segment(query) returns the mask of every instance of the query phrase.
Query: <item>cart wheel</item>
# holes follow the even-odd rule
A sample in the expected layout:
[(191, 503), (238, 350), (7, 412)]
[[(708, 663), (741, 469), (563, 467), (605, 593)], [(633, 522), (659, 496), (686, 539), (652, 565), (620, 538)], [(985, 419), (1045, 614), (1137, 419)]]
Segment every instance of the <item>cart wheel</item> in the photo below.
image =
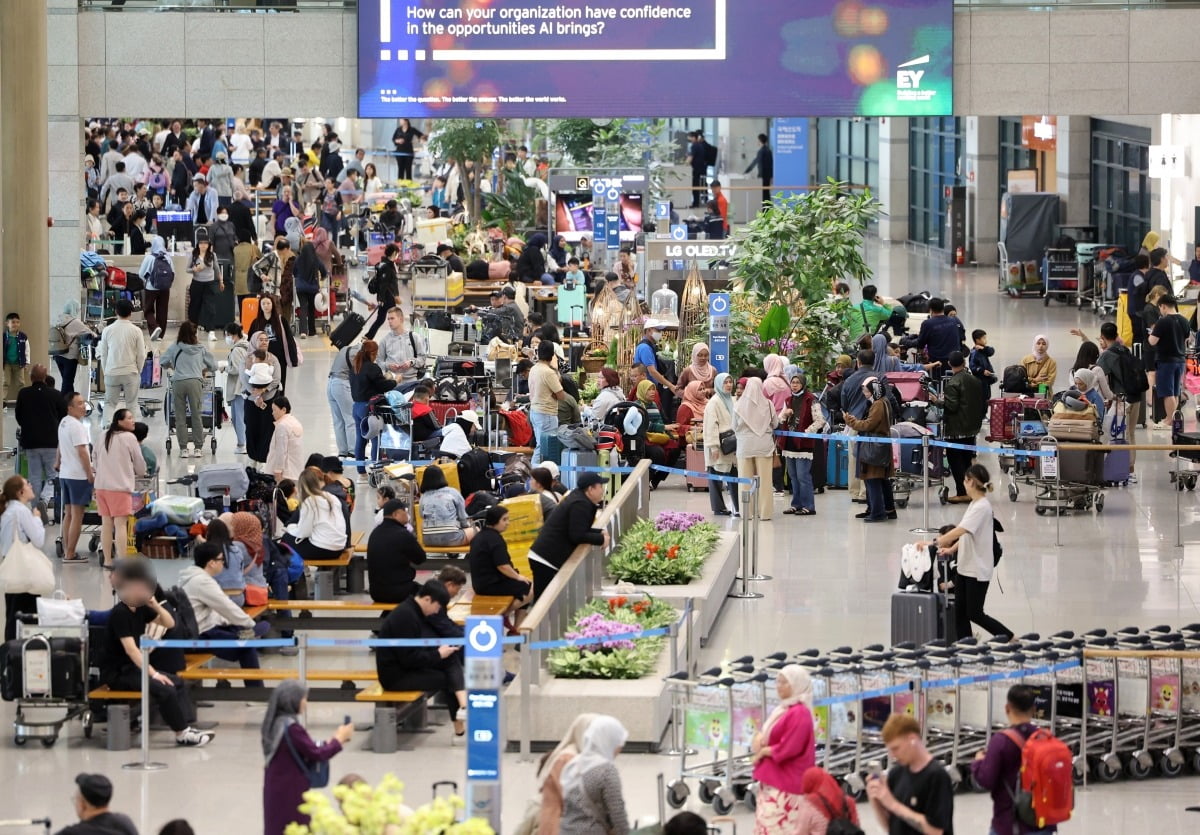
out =
[(81, 715), (82, 728), (85, 738), (90, 739), (92, 738), (94, 730), (94, 721), (93, 716), (90, 710), (86, 710)]
[(1190, 759), (1190, 763), (1192, 771), (1200, 775), (1200, 748), (1193, 750)]
[(1050, 300), (1050, 296), (1047, 292), (1043, 297), (1044, 306), (1048, 307), (1048, 305)]
[(212, 438), (210, 443), (211, 451), (215, 454), (217, 450), (217, 442), (216, 437)]
[(949, 492), (948, 487), (944, 486), (938, 490), (938, 496), (940, 504), (944, 505), (948, 504)]
[(1011, 502), (1016, 502), (1019, 494), (1018, 489), (1016, 485), (1010, 484), (1008, 487), (1008, 495)]
[(54, 736), (41, 738), (41, 742), (44, 748), (50, 748), (56, 744), (58, 737), (56, 733)]
[(1120, 776), (1120, 770), (1111, 766), (1103, 759), (1099, 759), (1094, 762), (1093, 769), (1093, 774), (1096, 779), (1103, 783), (1111, 783), (1116, 781)]
[(742, 803), (750, 812), (754, 812), (757, 806), (758, 784), (756, 782), (748, 785), (742, 799)]
[(169, 436), (165, 441), (165, 448), (167, 453), (170, 453), (172, 445), (172, 443)]
[(716, 792), (716, 785), (704, 781), (700, 781), (698, 791), (698, 796), (703, 804), (707, 804), (712, 803)]
[(18, 746), (24, 746), (27, 741), (27, 737), (20, 734), (14, 734), (14, 743)]
[(1180, 478), (1175, 480), (1175, 485), (1177, 490), (1181, 492), (1185, 489), (1186, 485), (1185, 484), (1186, 479)]
[(1035, 513), (1040, 516), (1044, 515), (1046, 511), (1046, 508), (1040, 506), (1035, 508)]
[(907, 508), (908, 504), (908, 500), (906, 499), (904, 500), (899, 500), (895, 501), (895, 504), (898, 508), (903, 509)]
[(1182, 772), (1184, 767), (1184, 762), (1181, 758), (1177, 764), (1164, 752), (1159, 758), (1157, 764), (1158, 769), (1161, 775), (1170, 778), (1178, 777)]
[(714, 811), (719, 815), (728, 815), (732, 810), (736, 802), (730, 791), (722, 787), (714, 796), (711, 804)]
[(1187, 482), (1186, 486), (1189, 491), (1194, 491), (1197, 485), (1197, 480), (1195, 477), (1187, 478)]
[(1125, 764), (1125, 770), (1128, 775), (1134, 779), (1139, 780), (1144, 779), (1150, 775), (1152, 770), (1152, 766), (1143, 764), (1140, 758), (1136, 756), (1131, 756)]
[(93, 535), (89, 542), (88, 551), (95, 554), (98, 550), (100, 542), (100, 539), (98, 535)]
[(1103, 493), (1096, 496), (1096, 498), (1094, 503), (1096, 512), (1099, 513), (1103, 512), (1105, 502)]
[(64, 547), (62, 538), (57, 538), (55, 544), (56, 556), (61, 560), (64, 556)]
[(690, 493), (694, 492), (694, 488), (692, 484), (687, 484), (686, 487), (688, 493)]
[(666, 802), (671, 808), (680, 809), (685, 805), (690, 792), (687, 784), (681, 780), (676, 780), (667, 786), (666, 797)]

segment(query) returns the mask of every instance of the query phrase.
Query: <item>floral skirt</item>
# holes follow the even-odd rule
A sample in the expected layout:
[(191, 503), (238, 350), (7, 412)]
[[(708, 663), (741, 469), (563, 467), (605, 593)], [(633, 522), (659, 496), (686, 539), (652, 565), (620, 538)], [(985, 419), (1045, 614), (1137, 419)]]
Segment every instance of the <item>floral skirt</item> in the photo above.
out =
[(805, 805), (803, 797), (763, 784), (757, 796), (755, 818), (755, 835), (793, 835), (800, 830), (801, 818)]

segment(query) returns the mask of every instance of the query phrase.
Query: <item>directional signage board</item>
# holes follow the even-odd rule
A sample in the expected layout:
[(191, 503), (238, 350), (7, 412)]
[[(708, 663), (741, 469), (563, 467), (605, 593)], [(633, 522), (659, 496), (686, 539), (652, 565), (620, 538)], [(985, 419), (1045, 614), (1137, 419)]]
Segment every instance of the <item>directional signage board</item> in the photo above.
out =
[(466, 801), (469, 816), (487, 819), (495, 831), (500, 831), (500, 766), (504, 736), (501, 724), (502, 651), (503, 619), (497, 616), (468, 616), (465, 627), (466, 649), (464, 660), (467, 691)]
[(709, 342), (711, 355), (710, 361), (718, 373), (727, 373), (729, 369), (729, 330), (730, 294), (723, 292), (718, 292), (709, 294), (709, 325), (710, 331)]

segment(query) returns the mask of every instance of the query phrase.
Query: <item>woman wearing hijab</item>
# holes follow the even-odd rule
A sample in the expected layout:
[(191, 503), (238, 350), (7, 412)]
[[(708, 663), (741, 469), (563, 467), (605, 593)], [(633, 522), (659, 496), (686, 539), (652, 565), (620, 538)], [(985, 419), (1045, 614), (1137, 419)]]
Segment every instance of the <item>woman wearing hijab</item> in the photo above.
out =
[(1045, 385), (1048, 391), (1052, 391), (1057, 375), (1057, 366), (1055, 360), (1048, 354), (1048, 341), (1046, 335), (1038, 334), (1034, 340), (1032, 353), (1024, 357), (1021, 362), (1026, 372), (1028, 388), (1026, 393), (1037, 393), (1039, 386)]
[[(635, 388), (635, 397), (645, 410), (647, 415), (647, 434), (667, 435), (667, 428), (657, 402), (657, 393), (653, 382), (648, 379), (642, 379)], [(645, 448), (646, 456), (651, 459), (652, 464), (670, 467), (674, 467), (682, 450), (677, 439), (669, 437), (666, 443), (652, 441), (647, 439)], [(668, 477), (668, 473), (652, 470), (650, 476), (650, 489), (656, 489), (659, 484)]]
[(881, 376), (886, 373), (897, 372), (919, 372), (932, 370), (933, 364), (907, 363), (902, 362), (899, 358), (889, 353), (889, 344), (886, 336), (882, 334), (876, 334), (871, 339), (871, 346), (875, 356), (873, 370), (876, 374)]
[(259, 296), (258, 314), (248, 329), (251, 345), (254, 349), (259, 347), (255, 338), (256, 334), (263, 333), (267, 339), (266, 349), (278, 362), (280, 373), (280, 393), (286, 389), (287, 368), (299, 365), (299, 357), (294, 337), (282, 314), (282, 303), (272, 296), (263, 294)]
[[(785, 515), (816, 515), (812, 471), (813, 456), (816, 440), (811, 438), (784, 437), (779, 439), (779, 446), (792, 488), (791, 506), (783, 511)], [(781, 415), (781, 429), (794, 432), (817, 433), (825, 427), (826, 421), (814, 395), (807, 388), (805, 377), (795, 366), (790, 366), (788, 372), (791, 394)]]
[[(727, 453), (722, 451), (720, 440), (722, 434), (734, 431), (734, 413), (735, 406), (732, 395), (734, 384), (732, 376), (726, 372), (715, 376), (713, 395), (705, 408), (703, 432), (706, 470), (711, 474), (738, 476), (736, 451)], [(721, 516), (731, 515), (724, 502), (725, 482), (710, 482), (709, 492), (710, 506), (714, 515)], [(728, 487), (732, 498), (732, 513), (738, 516), (738, 485), (730, 483)]]
[[(864, 463), (861, 443), (857, 457), (859, 476), (865, 484), (867, 493), (867, 510), (855, 516), (866, 522), (879, 522), (897, 518), (890, 479), (894, 471), (889, 442), (887, 461), (885, 465), (872, 465)], [(872, 376), (862, 382), (862, 392), (871, 405), (865, 418), (859, 419), (847, 412), (843, 415), (847, 425), (860, 435), (888, 437), (895, 419), (879, 378)]]
[(772, 516), (774, 498), (772, 488), (773, 457), (776, 449), (773, 432), (779, 422), (778, 411), (764, 393), (764, 382), (756, 377), (748, 377), (742, 394), (735, 404), (734, 413), (734, 427), (737, 439), (737, 464), (739, 475), (744, 478), (759, 477), (758, 500), (758, 513), (760, 520), (769, 521)]
[(686, 385), (683, 390), (682, 401), (676, 412), (676, 418), (681, 434), (688, 432), (692, 423), (696, 421), (703, 422), (707, 404), (709, 398), (703, 383), (698, 380), (693, 380)]
[(699, 381), (711, 393), (715, 386), (715, 381), (716, 372), (710, 361), (711, 353), (708, 343), (698, 342), (691, 347), (691, 363), (683, 369), (678, 378), (677, 387), (677, 393), (682, 393), (690, 382)]
[(794, 828), (790, 830), (794, 835), (826, 835), (830, 823), (835, 819), (849, 820), (855, 827), (859, 826), (857, 804), (851, 802), (834, 777), (822, 768), (814, 766), (805, 771), (801, 781), (802, 796), (793, 822)]
[(766, 378), (763, 382), (763, 394), (772, 404), (777, 412), (784, 408), (791, 392), (788, 382), (784, 375), (786, 363), (785, 357), (775, 354), (768, 354), (763, 361), (763, 367), (766, 372)]
[(760, 785), (755, 814), (755, 835), (791, 835), (798, 831), (796, 822), (802, 805), (803, 777), (806, 771), (815, 765), (815, 737), (811, 705), (813, 694), (810, 676), (802, 666), (791, 664), (780, 670), (776, 683), (779, 702), (751, 743), (754, 766), (753, 777)]
[(560, 835), (628, 835), (630, 828), (622, 794), (620, 774), (613, 762), (628, 738), (628, 732), (618, 720), (611, 716), (599, 715), (594, 718), (584, 733), (580, 753), (566, 764), (561, 776), (563, 803), (562, 817), (559, 829)]
[(317, 743), (310, 736), (299, 720), (307, 704), (307, 688), (298, 681), (283, 681), (273, 691), (268, 704), (261, 731), (261, 743), (266, 765), (263, 790), (264, 820), (264, 835), (282, 835), (290, 823), (308, 825), (309, 817), (298, 810), (304, 795), (311, 787), (308, 772), (318, 763), (326, 762), (342, 750), (353, 736), (353, 723), (342, 724), (327, 742)]
[(1097, 418), (1102, 427), (1105, 415), (1105, 402), (1097, 387), (1095, 374), (1091, 370), (1084, 368), (1073, 371), (1073, 388), (1063, 400), (1064, 404), (1070, 409), (1077, 411), (1085, 411), (1089, 403), (1095, 410)]
[[(548, 254), (555, 264), (554, 272), (565, 274), (569, 255), (566, 249), (567, 242), (565, 236), (561, 235), (556, 235), (553, 242), (549, 248)], [(551, 266), (547, 263), (547, 267)]]
[(80, 308), (79, 301), (67, 301), (55, 324), (63, 342), (64, 352), (53, 355), (59, 374), (61, 392), (68, 401), (75, 391), (74, 387), (79, 361), (79, 350), (83, 340), (94, 340), (97, 335), (91, 328), (80, 319), (78, 315)]
[(567, 765), (583, 751), (585, 733), (599, 714), (583, 713), (577, 716), (556, 748), (544, 757), (537, 773), (540, 795), (540, 805), (536, 814), (536, 831), (538, 835), (558, 835), (563, 808), (562, 774)]
[(546, 234), (539, 232), (534, 232), (528, 239), (519, 256), (516, 266), (516, 275), (518, 280), (525, 283), (554, 283), (551, 276), (549, 282), (545, 281), (546, 267), (545, 258), (542, 250), (546, 245), (547, 241)]
[(605, 367), (601, 369), (600, 374), (603, 387), (599, 393), (589, 406), (584, 409), (584, 415), (592, 419), (603, 421), (612, 407), (626, 400), (625, 396), (620, 384), (620, 376), (615, 369)]

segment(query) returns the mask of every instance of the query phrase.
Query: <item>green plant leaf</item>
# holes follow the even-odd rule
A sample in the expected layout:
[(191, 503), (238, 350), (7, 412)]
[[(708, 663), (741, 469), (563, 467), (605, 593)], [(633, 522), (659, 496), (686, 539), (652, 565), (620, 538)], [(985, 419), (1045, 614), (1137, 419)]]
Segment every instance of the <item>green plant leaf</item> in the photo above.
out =
[(763, 343), (773, 339), (778, 340), (787, 332), (791, 319), (791, 315), (787, 307), (778, 304), (772, 306), (759, 324), (758, 334)]

